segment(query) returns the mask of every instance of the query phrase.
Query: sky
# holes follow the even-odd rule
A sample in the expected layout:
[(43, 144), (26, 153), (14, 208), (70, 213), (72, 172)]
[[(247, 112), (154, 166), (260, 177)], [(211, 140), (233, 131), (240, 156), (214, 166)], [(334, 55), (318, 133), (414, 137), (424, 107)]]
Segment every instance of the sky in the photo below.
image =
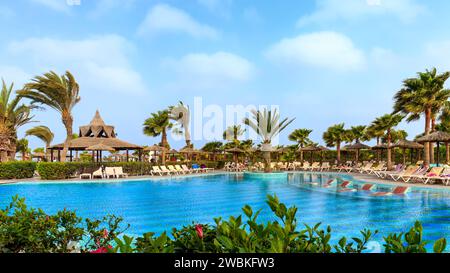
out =
[[(439, 72), (450, 70), (450, 19), (446, 11), (450, 10), (450, 1), (438, 0), (286, 0), (282, 1), (262, 0), (67, 0), (1, 0), (0, 5), (0, 77), (18, 89), (35, 76), (52, 70), (60, 74), (70, 70), (79, 82), (81, 101), (74, 109), (74, 131), (90, 122), (97, 108), (107, 124), (115, 125), (119, 138), (141, 145), (151, 145), (159, 142), (159, 138), (151, 138), (142, 134), (142, 124), (150, 114), (182, 101), (198, 114), (191, 122), (195, 126), (205, 125), (212, 120), (222, 121), (224, 127), (227, 106), (277, 105), (282, 117), (295, 118), (294, 122), (280, 135), (280, 144), (289, 144), (287, 134), (297, 128), (312, 128), (311, 140), (322, 143), (322, 134), (331, 125), (343, 122), (348, 126), (367, 125), (377, 117), (392, 111), (393, 96), (401, 87), (403, 79), (415, 76), (417, 72), (436, 67)], [(55, 144), (64, 141), (65, 131), (58, 113), (51, 109), (35, 112), (35, 123), (24, 126), (18, 131), (21, 138), (25, 130), (36, 125), (46, 125), (55, 132)], [(397, 128), (406, 130), (411, 138), (423, 131), (423, 121), (402, 125)], [(193, 143), (199, 149), (207, 140), (198, 126), (194, 131)], [(184, 147), (184, 140), (170, 136), (169, 141), (173, 148)], [(32, 148), (43, 146), (42, 142), (30, 136), (29, 141)], [(220, 138), (224, 128), (215, 127), (215, 137)], [(225, 114), (212, 117), (213, 109), (221, 109)], [(193, 106), (201, 98), (203, 108)]]

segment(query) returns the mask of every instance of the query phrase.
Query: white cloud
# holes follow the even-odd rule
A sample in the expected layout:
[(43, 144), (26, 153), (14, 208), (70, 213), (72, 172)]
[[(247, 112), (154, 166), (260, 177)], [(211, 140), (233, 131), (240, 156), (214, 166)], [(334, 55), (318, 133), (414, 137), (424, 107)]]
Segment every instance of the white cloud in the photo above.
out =
[(267, 57), (277, 63), (295, 65), (305, 65), (339, 71), (359, 70), (365, 66), (365, 55), (360, 49), (356, 48), (350, 38), (342, 34), (334, 32), (316, 32), (314, 33), (306, 34), (291, 38), (284, 39), (272, 46), (266, 53)]
[(133, 51), (133, 46), (126, 41), (123, 37), (115, 35), (105, 35), (82, 40), (63, 40), (47, 38), (32, 38), (21, 41), (10, 43), (8, 47), (8, 53), (17, 59), (24, 58), (29, 68), (34, 69), (29, 73), (40, 73), (53, 69), (62, 74), (66, 69), (72, 71), (75, 75), (83, 88), (106, 92), (129, 93), (133, 93), (137, 94), (145, 92), (146, 88), (140, 74), (133, 69), (128, 59), (128, 53)]
[(47, 7), (56, 11), (63, 12), (69, 12), (69, 5), (67, 4), (67, 0), (30, 0), (33, 2)]
[(205, 24), (200, 23), (184, 11), (165, 4), (160, 4), (153, 7), (148, 13), (146, 17), (139, 27), (138, 32), (139, 35), (154, 34), (170, 32), (177, 33), (185, 33), (197, 38), (204, 38), (215, 39), (219, 36), (217, 31), (213, 28)]
[(407, 23), (412, 21), (426, 9), (423, 6), (418, 4), (415, 0), (346, 0), (344, 4), (342, 0), (316, 0), (317, 11), (302, 17), (297, 21), (297, 26), (301, 27), (305, 25), (340, 20), (358, 20), (366, 18), (369, 16), (384, 15), (389, 15), (399, 18), (402, 22)]
[(179, 82), (185, 85), (189, 85), (191, 88), (208, 89), (212, 88), (217, 89), (236, 83), (249, 81), (255, 72), (255, 68), (251, 62), (237, 55), (225, 52), (218, 52), (213, 54), (195, 53), (186, 55), (177, 60), (172, 59), (166, 60), (163, 64), (164, 67), (175, 72), (177, 75)]

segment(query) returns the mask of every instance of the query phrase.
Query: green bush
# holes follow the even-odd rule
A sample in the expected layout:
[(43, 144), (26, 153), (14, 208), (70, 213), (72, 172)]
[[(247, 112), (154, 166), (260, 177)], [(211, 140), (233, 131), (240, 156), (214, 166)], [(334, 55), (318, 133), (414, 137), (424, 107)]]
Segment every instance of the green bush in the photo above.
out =
[[(123, 219), (109, 215), (100, 220), (81, 219), (73, 212), (66, 210), (60, 211), (53, 215), (47, 215), (42, 210), (30, 209), (25, 205), (24, 200), (14, 196), (12, 203), (5, 209), (0, 211), (0, 252), (26, 252), (30, 253), (43, 252), (70, 252), (74, 251), (103, 253), (108, 252), (135, 253), (333, 253), (360, 253), (367, 249), (367, 244), (377, 231), (363, 230), (360, 236), (349, 239), (342, 237), (335, 246), (330, 243), (332, 236), (331, 228), (322, 229), (320, 224), (311, 227), (307, 225), (302, 229), (297, 228), (296, 207), (287, 207), (274, 196), (268, 196), (268, 203), (271, 210), (276, 215), (276, 220), (263, 223), (257, 220), (260, 211), (254, 212), (250, 206), (244, 206), (243, 211), (247, 219), (243, 219), (242, 215), (224, 220), (220, 218), (215, 218), (215, 225), (199, 224), (194, 224), (178, 229), (173, 229), (170, 238), (165, 232), (157, 237), (152, 231), (135, 238), (121, 234), (130, 226), (123, 228), (120, 223)], [(385, 253), (427, 253), (426, 246), (429, 242), (423, 241), (422, 236), (423, 229), (418, 221), (408, 233), (390, 234), (384, 238)], [(433, 252), (440, 253), (446, 250), (446, 241), (444, 237), (434, 243)]]
[(27, 161), (14, 161), (10, 162), (4, 162), (0, 163), (0, 179), (19, 179), (32, 178), (36, 169), (36, 164), (35, 162)]
[[(87, 162), (41, 162), (37, 164), (37, 170), (41, 178), (45, 180), (51, 180), (66, 179), (77, 176), (82, 173), (91, 173), (98, 169), (102, 166), (107, 167), (122, 167), (124, 172), (131, 176), (150, 175), (154, 164), (149, 162), (105, 162), (101, 163)], [(223, 162), (219, 161), (200, 161), (189, 163), (186, 165), (190, 166), (194, 163), (201, 165), (203, 164), (207, 167), (216, 169), (223, 168)], [(166, 162), (166, 165), (186, 164), (183, 162)], [(159, 163), (155, 164), (159, 166)]]
[(24, 201), (16, 196), (8, 207), (0, 211), (0, 253), (18, 253), (22, 252), (29, 253), (64, 253), (76, 251), (87, 252), (106, 248), (112, 243), (114, 239), (126, 229), (119, 230), (122, 219), (114, 216), (107, 216), (100, 220), (83, 219), (77, 216), (75, 212), (64, 210), (60, 211), (53, 215), (48, 215), (40, 209), (29, 209), (26, 205)]

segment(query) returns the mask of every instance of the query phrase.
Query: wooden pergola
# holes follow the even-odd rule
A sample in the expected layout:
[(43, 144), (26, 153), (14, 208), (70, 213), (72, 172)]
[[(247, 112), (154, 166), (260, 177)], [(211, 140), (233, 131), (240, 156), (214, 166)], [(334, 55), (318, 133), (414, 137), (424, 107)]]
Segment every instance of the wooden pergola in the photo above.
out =
[[(139, 161), (142, 161), (142, 153), (143, 147), (118, 139), (116, 135), (114, 126), (106, 125), (100, 115), (98, 109), (90, 124), (84, 126), (80, 126), (79, 131), (79, 137), (71, 140), (69, 143), (68, 148), (70, 161), (73, 161), (73, 151), (86, 151), (87, 148), (98, 145), (104, 145), (110, 147), (116, 151), (126, 151), (126, 160), (129, 161), (129, 150), (137, 150), (139, 153)], [(55, 160), (53, 151), (57, 151), (57, 160), (61, 161), (61, 152), (64, 147), (64, 143), (60, 143), (49, 147), (51, 158), (51, 162)], [(92, 151), (94, 159), (94, 153), (97, 151)], [(97, 155), (97, 159), (99, 157), (102, 155)]]

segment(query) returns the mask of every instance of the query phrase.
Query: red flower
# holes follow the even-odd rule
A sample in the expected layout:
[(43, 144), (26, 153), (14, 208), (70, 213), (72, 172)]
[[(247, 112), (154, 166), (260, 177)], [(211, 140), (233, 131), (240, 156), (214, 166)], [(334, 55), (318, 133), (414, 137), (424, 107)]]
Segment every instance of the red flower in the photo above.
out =
[(113, 246), (108, 245), (107, 247), (101, 247), (95, 250), (89, 252), (92, 253), (98, 254), (101, 253), (108, 253), (108, 250), (113, 248), (111, 247)]
[(195, 228), (196, 232), (199, 238), (202, 239), (203, 239), (203, 229), (202, 225), (198, 224), (195, 226)]

